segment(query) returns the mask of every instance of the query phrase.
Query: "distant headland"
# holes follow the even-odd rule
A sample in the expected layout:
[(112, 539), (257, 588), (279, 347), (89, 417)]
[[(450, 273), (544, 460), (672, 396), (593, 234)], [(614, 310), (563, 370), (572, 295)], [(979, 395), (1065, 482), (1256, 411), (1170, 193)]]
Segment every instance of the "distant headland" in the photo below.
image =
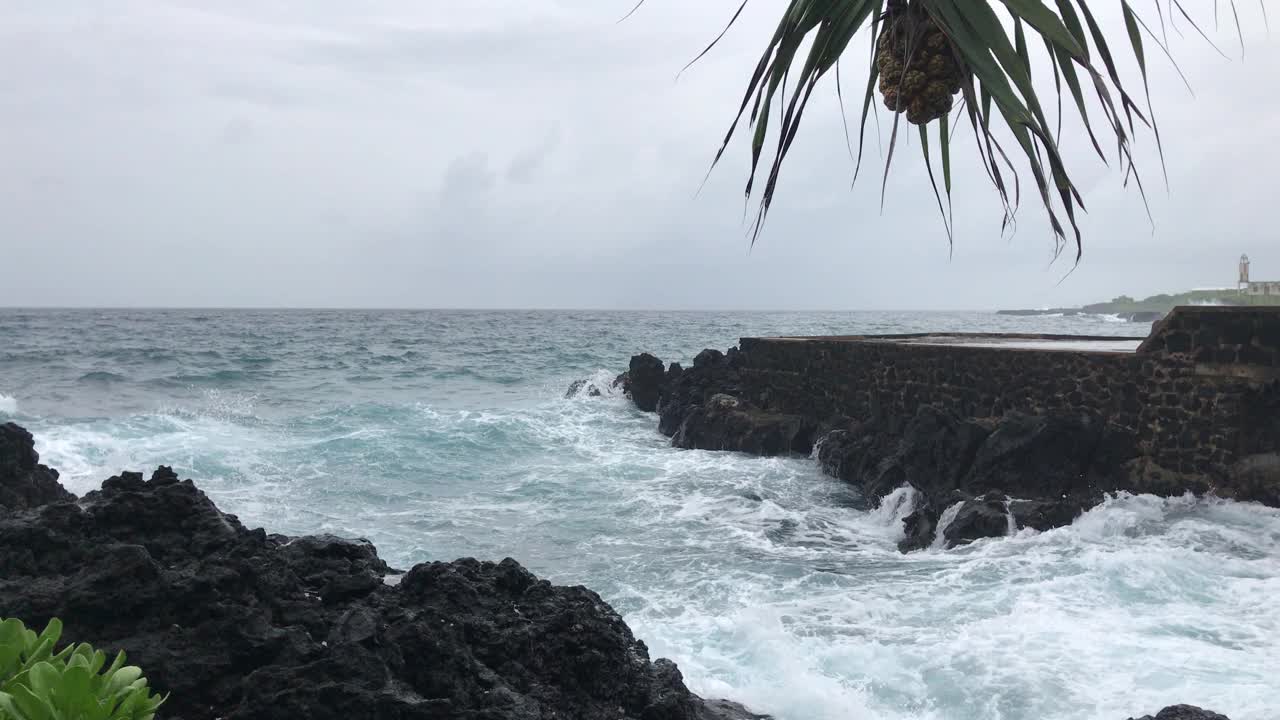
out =
[(997, 312), (1003, 315), (1030, 316), (1096, 314), (1114, 315), (1133, 322), (1153, 322), (1163, 317), (1175, 307), (1183, 305), (1264, 306), (1280, 306), (1280, 281), (1255, 281), (1250, 279), (1250, 261), (1247, 255), (1241, 255), (1239, 269), (1239, 279), (1236, 287), (1199, 289), (1175, 294), (1159, 294), (1138, 300), (1123, 294), (1110, 301), (1069, 308), (1002, 310)]

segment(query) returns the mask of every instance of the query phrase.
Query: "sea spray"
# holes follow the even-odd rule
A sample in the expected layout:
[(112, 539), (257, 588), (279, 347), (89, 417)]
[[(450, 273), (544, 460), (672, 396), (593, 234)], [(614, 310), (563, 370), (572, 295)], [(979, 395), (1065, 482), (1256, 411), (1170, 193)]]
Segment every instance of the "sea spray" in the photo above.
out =
[(931, 545), (932, 549), (941, 549), (946, 547), (946, 540), (945, 533), (950, 527), (964, 504), (961, 500), (954, 503), (946, 508), (939, 518), (934, 538)]
[(899, 540), (903, 534), (903, 520), (917, 508), (920, 496), (919, 492), (912, 486), (908, 484), (904, 484), (883, 498), (878, 506), (870, 512), (870, 516), (876, 524), (884, 526), (890, 530), (890, 536)]

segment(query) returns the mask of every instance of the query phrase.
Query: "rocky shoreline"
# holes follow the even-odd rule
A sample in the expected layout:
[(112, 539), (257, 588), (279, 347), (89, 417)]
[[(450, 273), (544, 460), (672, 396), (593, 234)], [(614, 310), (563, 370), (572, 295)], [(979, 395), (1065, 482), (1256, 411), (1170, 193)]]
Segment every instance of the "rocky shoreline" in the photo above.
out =
[(708, 349), (698, 354), (690, 368), (646, 354), (636, 355), (615, 382), (641, 410), (658, 413), (658, 429), (680, 448), (739, 451), (764, 456), (814, 454), (826, 474), (847, 481), (859, 490), (868, 509), (904, 485), (912, 490), (913, 511), (904, 521), (905, 536), (898, 547), (905, 552), (933, 546), (952, 547), (986, 537), (1000, 537), (1027, 527), (1042, 531), (1066, 525), (1110, 494), (1121, 491), (1169, 496), (1215, 493), (1225, 497), (1280, 507), (1280, 485), (1274, 482), (1277, 468), (1248, 465), (1224, 481), (1165, 470), (1143, 458), (1136, 434), (1087, 412), (1007, 413), (1000, 417), (968, 418), (924, 404), (910, 417), (849, 418), (768, 410), (771, 391), (744, 373), (744, 354), (734, 347), (726, 353)]
[[(308, 718), (314, 720), (419, 720), (453, 718), (476, 720), (763, 720), (734, 702), (702, 699), (688, 690), (676, 665), (665, 659), (650, 661), (646, 647), (599, 595), (583, 587), (559, 587), (537, 578), (511, 559), (496, 563), (468, 559), (420, 564), (403, 573), (387, 566), (369, 542), (326, 536), (288, 537), (245, 528), (234, 516), (222, 512), (193, 483), (160, 466), (149, 479), (128, 471), (105, 480), (101, 489), (78, 499), (59, 484), (57, 472), (39, 463), (32, 436), (16, 424), (0, 424), (0, 615), (40, 626), (56, 615), (64, 621), (66, 638), (129, 652), (130, 661), (144, 668), (153, 687), (170, 694), (160, 716), (183, 720)], [(724, 433), (760, 450), (780, 450), (797, 436), (786, 422), (756, 433), (740, 431), (725, 417), (749, 411), (719, 400), (704, 412), (705, 431), (685, 429), (689, 443)], [(678, 390), (667, 385), (682, 374), (662, 370), (662, 391), (634, 384), (647, 378), (643, 369), (622, 380), (639, 404), (671, 407)], [(1140, 720), (1225, 720), (1224, 716), (1188, 706), (1174, 706)], [(701, 356), (688, 376), (724, 362), (724, 357)], [(695, 382), (680, 389), (680, 397), (693, 398)]]
[(122, 473), (103, 482), (102, 489), (77, 499), (58, 484), (56, 471), (39, 464), (30, 434), (14, 424), (0, 425), (0, 617), (16, 617), (41, 628), (53, 616), (64, 620), (64, 637), (109, 650), (124, 649), (159, 691), (171, 693), (161, 717), (188, 720), (262, 720), (282, 718), (412, 720), (416, 719), (533, 720), (555, 718), (663, 720), (745, 720), (758, 717), (735, 703), (700, 699), (687, 689), (676, 666), (667, 660), (650, 661), (646, 647), (598, 594), (582, 587), (559, 587), (537, 578), (511, 559), (496, 563), (467, 559), (419, 564), (403, 574), (385, 565), (369, 542), (326, 536), (287, 537), (244, 528), (234, 516), (223, 513), (195, 485), (162, 466), (146, 481), (139, 473)]

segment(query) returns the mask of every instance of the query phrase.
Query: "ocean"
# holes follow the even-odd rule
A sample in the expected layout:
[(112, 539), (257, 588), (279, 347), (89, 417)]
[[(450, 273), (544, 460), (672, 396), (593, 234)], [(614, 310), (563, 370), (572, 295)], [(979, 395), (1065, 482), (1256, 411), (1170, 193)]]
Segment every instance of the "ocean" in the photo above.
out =
[(0, 310), (0, 420), (15, 420), (33, 432), (43, 461), (61, 471), (64, 485), (81, 495), (120, 470), (170, 465), (250, 526), (291, 534), (326, 532), (371, 539), (393, 567), (466, 556), (496, 560), (511, 556), (554, 583), (587, 585), (611, 603), (656, 656), (674, 659), (699, 695), (731, 698), (782, 720), (1124, 720), (1180, 701), (1214, 709), (1236, 720), (1275, 720), (1280, 706), (1280, 510), (1214, 499), (1117, 496), (1087, 513), (1068, 528), (903, 555), (895, 547), (907, 498), (901, 491), (877, 509), (862, 509), (850, 487), (822, 475), (813, 460), (672, 449), (656, 429), (656, 416), (641, 413), (619, 395), (565, 397), (570, 382), (587, 377), (606, 385), (639, 350), (686, 363), (703, 347), (728, 348), (744, 335), (962, 331), (1144, 335), (1149, 328), (1099, 316), (1014, 318), (982, 313), (808, 313), (441, 311)]

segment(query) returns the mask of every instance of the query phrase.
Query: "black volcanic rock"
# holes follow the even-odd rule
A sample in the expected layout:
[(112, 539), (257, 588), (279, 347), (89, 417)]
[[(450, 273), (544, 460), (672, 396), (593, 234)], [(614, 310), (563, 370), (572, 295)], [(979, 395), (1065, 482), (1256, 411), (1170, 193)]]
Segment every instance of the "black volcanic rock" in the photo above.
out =
[(928, 497), (945, 500), (958, 488), (978, 449), (990, 433), (989, 427), (964, 419), (926, 405), (901, 429), (896, 431), (886, 422), (853, 423), (828, 433), (819, 444), (818, 460), (826, 473), (859, 486), (868, 500), (874, 503), (904, 484), (910, 484)]
[(821, 438), (817, 444), (817, 460), (824, 473), (832, 477), (848, 481), (856, 477), (859, 458), (856, 448), (858, 442), (861, 438), (854, 427), (831, 430)]
[(631, 357), (625, 388), (637, 407), (646, 412), (652, 412), (657, 410), (660, 396), (665, 382), (666, 372), (662, 361), (648, 352)]
[(1005, 536), (1008, 532), (1010, 515), (1006, 509), (1004, 496), (995, 493), (980, 497), (970, 497), (960, 500), (955, 512), (943, 526), (943, 514), (933, 499), (923, 496), (914, 511), (903, 520), (904, 538), (897, 544), (900, 551), (909, 552), (934, 546), (942, 533), (940, 547), (950, 548), (969, 543), (980, 538)]
[(905, 553), (930, 547), (936, 537), (936, 526), (938, 519), (938, 514), (935, 508), (926, 501), (903, 519), (904, 537), (898, 544), (898, 549)]
[[(1031, 415), (1011, 413), (996, 421), (966, 419), (930, 406), (923, 406), (906, 423), (882, 421), (849, 424), (826, 435), (818, 445), (818, 460), (826, 473), (856, 485), (872, 505), (903, 485), (912, 485), (920, 494), (919, 506), (906, 521), (907, 537), (899, 546), (906, 550), (930, 546), (943, 509), (964, 498), (986, 497), (966, 503), (955, 522), (943, 531), (948, 547), (982, 537), (1004, 535), (1010, 513), (1017, 526), (1045, 530), (1069, 524), (1086, 508), (1100, 500), (1104, 492), (1132, 488), (1152, 489), (1154, 481), (1136, 479), (1131, 460), (1137, 455), (1136, 439), (1090, 416), (1069, 414)], [(1269, 465), (1260, 460), (1258, 474), (1263, 477)], [(1170, 495), (1175, 488), (1185, 487), (1184, 481), (1170, 484)]]
[(668, 367), (664, 380), (664, 387), (669, 386), (673, 383), (683, 374), (684, 370), (681, 364), (677, 362), (672, 362)]
[[(866, 496), (874, 498), (883, 497), (905, 483), (910, 484), (941, 507), (955, 493), (979, 450), (992, 432), (987, 427), (929, 406), (923, 406), (900, 433), (893, 433), (881, 426), (874, 431), (897, 441), (897, 449), (890, 455), (882, 459), (874, 470), (863, 474), (861, 480)], [(890, 443), (882, 439), (875, 444), (881, 448), (888, 447)]]
[(963, 500), (952, 520), (943, 530), (942, 534), (947, 547), (965, 544), (981, 538), (1006, 536), (1009, 525), (1009, 516), (1003, 495), (996, 493), (991, 493), (983, 497)]
[(826, 434), (818, 444), (817, 459), (824, 472), (829, 475), (846, 481), (858, 487), (870, 505), (874, 505), (895, 489), (905, 483), (903, 474), (892, 467), (892, 461), (901, 443), (899, 438), (878, 424), (850, 424), (844, 428), (834, 430)]
[(1081, 513), (1083, 509), (1079, 503), (1071, 500), (1027, 500), (1015, 499), (1008, 502), (1008, 508), (1018, 529), (1030, 528), (1043, 531), (1071, 524)]
[(1047, 498), (1090, 494), (1088, 471), (1101, 437), (1101, 424), (1088, 416), (1063, 414), (1045, 415), (1030, 415), (1011, 413), (1000, 420), (991, 435), (978, 451), (964, 484), (970, 490), (1008, 489), (1020, 497)]
[(670, 437), (674, 436), (687, 418), (715, 395), (740, 396), (741, 378), (730, 357), (713, 350), (703, 350), (698, 356), (693, 367), (683, 368), (675, 364), (668, 372), (668, 381), (663, 389), (657, 410), (659, 415), (659, 432)]
[(32, 434), (12, 422), (0, 424), (0, 509), (21, 510), (54, 502), (75, 500), (75, 496), (59, 485), (57, 471), (39, 463), (39, 454), (35, 451)]
[[(677, 668), (667, 660), (650, 661), (647, 649), (598, 595), (582, 587), (553, 587), (509, 559), (497, 564), (472, 560), (420, 564), (401, 576), (387, 566), (369, 543), (326, 536), (291, 538), (245, 528), (234, 516), (223, 513), (196, 486), (162, 467), (147, 481), (138, 473), (122, 473), (82, 499), (0, 514), (0, 617), (16, 617), (37, 628), (56, 616), (65, 622), (64, 638), (88, 642), (107, 650), (124, 649), (160, 691), (171, 693), (162, 715), (169, 720), (264, 720), (280, 718), (327, 720), (470, 718), (475, 720), (577, 718), (588, 720), (725, 720), (754, 717), (733, 703), (704, 701), (687, 690)], [(14, 443), (0, 447), (0, 468), (15, 465)]]
[(725, 354), (715, 349), (704, 349), (694, 358), (693, 365), (693, 369), (709, 369), (723, 362), (725, 358)]
[(796, 453), (808, 453), (812, 447), (812, 433), (799, 416), (764, 412), (733, 396), (718, 393), (687, 414), (672, 438), (672, 445), (687, 449), (720, 450), (737, 450), (763, 456), (772, 456)]
[[(598, 385), (591, 381), (586, 379), (581, 379), (575, 381), (570, 385), (565, 394), (565, 398), (572, 398), (584, 394), (590, 397), (600, 397), (605, 394)], [(616, 379), (614, 383), (616, 387), (618, 383)]]
[[(1188, 705), (1178, 705), (1165, 708), (1154, 716), (1148, 715), (1136, 720), (1230, 720), (1226, 716), (1196, 707)], [(1135, 720), (1134, 718), (1128, 720)]]

